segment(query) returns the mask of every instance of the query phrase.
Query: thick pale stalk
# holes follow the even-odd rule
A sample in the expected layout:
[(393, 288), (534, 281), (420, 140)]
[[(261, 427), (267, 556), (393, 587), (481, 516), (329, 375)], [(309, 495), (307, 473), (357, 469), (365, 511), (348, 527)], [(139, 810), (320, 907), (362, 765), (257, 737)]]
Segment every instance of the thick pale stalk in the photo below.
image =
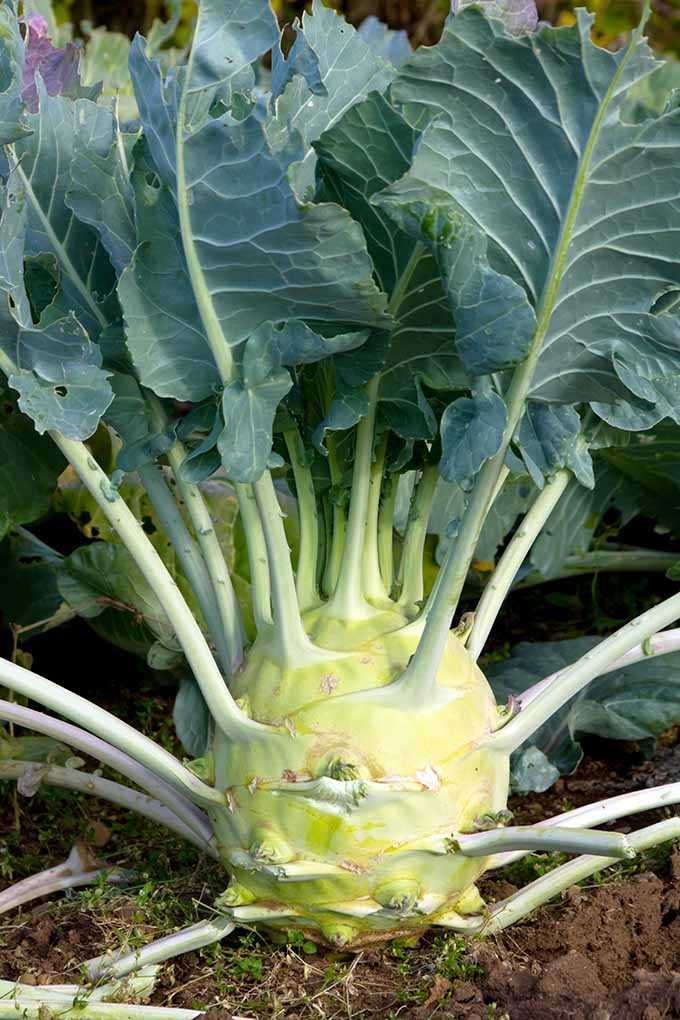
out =
[(424, 577), (423, 566), (424, 550), (430, 513), (439, 476), (437, 465), (428, 465), (424, 468), (414, 491), (405, 532), (402, 554), (399, 569), (400, 594), (398, 606), (405, 608), (416, 606), (424, 598)]
[(131, 555), (164, 608), (216, 725), (232, 738), (247, 737), (249, 731), (261, 733), (264, 728), (244, 715), (233, 700), (205, 638), (199, 626), (171, 576), (139, 523), (87, 449), (84, 444), (67, 439), (58, 433), (49, 433), (70, 462)]
[[(96, 861), (93, 855), (83, 846), (76, 844), (65, 861), (58, 865), (40, 872), (14, 884), (0, 893), (0, 915), (35, 900), (70, 888), (78, 888), (92, 884), (102, 875), (108, 875), (107, 881), (120, 880), (122, 874), (109, 866)], [(7, 778), (4, 772), (6, 765), (0, 765), (0, 779)]]
[(385, 585), (381, 571), (378, 540), (379, 536), (379, 522), (381, 495), (387, 446), (387, 433), (378, 442), (370, 469), (368, 498), (363, 549), (363, 594), (372, 602), (384, 602), (388, 600), (388, 591)]
[(611, 573), (637, 573), (666, 572), (678, 562), (678, 554), (647, 549), (617, 548), (610, 547), (603, 549), (598, 549), (579, 555), (571, 555), (566, 557), (559, 570), (554, 574), (546, 576), (533, 572), (527, 575), (515, 586), (515, 590), (533, 587), (556, 580), (582, 576), (600, 572)]
[(124, 980), (119, 980), (92, 988), (86, 988), (73, 984), (47, 985), (23, 985), (7, 981), (0, 981), (0, 1002), (6, 1004), (15, 994), (31, 1001), (43, 1001), (48, 993), (55, 1006), (60, 1002), (68, 1007), (76, 998), (81, 999), (86, 998), (88, 1002), (118, 1002), (126, 996), (142, 999), (146, 999), (154, 992), (158, 967), (150, 967)]
[(501, 729), (490, 735), (484, 742), (486, 747), (501, 750), (505, 753), (515, 750), (572, 697), (603, 672), (622, 656), (680, 617), (680, 592), (637, 617), (612, 635), (605, 639), (574, 663), (559, 672), (548, 686), (538, 693)]
[(0, 700), (0, 719), (46, 735), (64, 743), (90, 756), (124, 776), (162, 804), (177, 817), (205, 843), (209, 843), (212, 837), (212, 829), (208, 816), (193, 803), (155, 773), (116, 747), (78, 727), (9, 701)]
[(187, 952), (193, 951), (222, 940), (236, 928), (232, 919), (224, 917), (219, 917), (198, 923), (190, 927), (160, 939), (133, 951), (122, 950), (95, 958), (87, 962), (86, 969), (89, 979), (94, 981), (114, 977), (123, 977), (145, 966), (161, 963)]
[(345, 545), (347, 522), (346, 507), (337, 499), (337, 490), (341, 483), (342, 478), (335, 447), (335, 439), (332, 433), (326, 437), (326, 444), (331, 485), (331, 493), (327, 498), (331, 505), (330, 535), (327, 539), (326, 546), (326, 560), (322, 584), (324, 593), (331, 598), (337, 586)]
[(0, 982), (0, 1020), (42, 1020), (55, 1015), (61, 1020), (195, 1020), (203, 1015), (203, 1011), (141, 1005), (130, 1005), (114, 1002), (93, 1001), (88, 999), (86, 988), (70, 1002), (60, 995), (51, 998), (49, 986), (44, 986), (43, 999), (36, 997), (34, 987), (29, 995), (22, 995), (22, 989), (26, 986)]
[(206, 805), (225, 804), (226, 800), (223, 794), (202, 782), (164, 749), (134, 728), (92, 702), (26, 669), (4, 659), (0, 659), (0, 684), (60, 714), (121, 750), (180, 791), (194, 803)]
[(394, 573), (394, 514), (396, 503), (398, 483), (398, 473), (389, 473), (383, 487), (383, 494), (380, 506), (378, 528), (378, 550), (380, 571), (383, 583), (388, 596), (392, 595), (395, 578)]
[(320, 602), (317, 581), (317, 573), (319, 542), (319, 525), (317, 503), (313, 479), (300, 433), (296, 426), (283, 433), (287, 447), (294, 477), (297, 500), (300, 529), (300, 546), (296, 574), (296, 586), (300, 611), (304, 612), (316, 607)]
[[(337, 585), (328, 606), (329, 615), (348, 620), (361, 615), (364, 542), (367, 527), (373, 448), (379, 381), (377, 377), (370, 381), (367, 387), (368, 411), (357, 427), (357, 433), (350, 505), (342, 559)], [(364, 616), (373, 611), (366, 604)]]
[(565, 490), (571, 477), (571, 472), (562, 469), (546, 481), (543, 489), (539, 494), (503, 553), (488, 582), (475, 612), (475, 620), (466, 646), (475, 662), (481, 653), (497, 616), (517, 574), (532, 546)]
[[(217, 647), (227, 675), (231, 674), (240, 665), (243, 655), (243, 630), (240, 610), (226, 562), (216, 534), (209, 509), (199, 486), (185, 480), (182, 470), (182, 465), (186, 457), (186, 450), (177, 439), (166, 454), (180, 494), (186, 506), (207, 573), (218, 620), (219, 643)], [(160, 432), (168, 429), (168, 419), (161, 403), (151, 392), (145, 391), (153, 413), (155, 426)]]
[(10, 761), (0, 763), (0, 780), (19, 780), (33, 774), (43, 783), (100, 798), (141, 815), (173, 831), (218, 860), (219, 856), (213, 845), (207, 843), (166, 807), (147, 795), (96, 775), (74, 769), (53, 765), (45, 766), (39, 763)]
[(156, 512), (165, 533), (169, 538), (177, 555), (184, 573), (195, 594), (206, 623), (224, 673), (228, 675), (232, 666), (229, 648), (206, 566), (199, 548), (189, 532), (176, 501), (164, 478), (162, 468), (154, 464), (147, 464), (138, 469), (138, 474)]
[(246, 539), (251, 585), (251, 599), (255, 625), (258, 632), (272, 624), (271, 606), (271, 587), (267, 549), (265, 539), (252, 485), (236, 484), (235, 489), (239, 506), (239, 511)]
[[(662, 655), (680, 651), (680, 627), (670, 630), (660, 632), (647, 639), (640, 644), (636, 645), (627, 652), (603, 668), (597, 675), (604, 675), (640, 661)], [(552, 683), (563, 674), (559, 670), (540, 681), (516, 697), (515, 704), (520, 710), (527, 707), (540, 693), (549, 688)]]
[(518, 826), (465, 835), (458, 835), (452, 842), (455, 846), (455, 850), (465, 856), (482, 857), (504, 850), (545, 851), (559, 851), (567, 853), (587, 853), (624, 859), (636, 856), (625, 836), (619, 833), (572, 827), (567, 828), (537, 825), (533, 826)]
[[(599, 825), (638, 813), (671, 806), (680, 803), (680, 782), (653, 788), (635, 791), (589, 804), (555, 816), (542, 822), (541, 826), (586, 827)], [(489, 868), (503, 867), (525, 856), (527, 851), (520, 850), (500, 853), (493, 856), (488, 863)]]
[(256, 500), (266, 544), (268, 557), (275, 638), (279, 644), (282, 660), (297, 665), (312, 646), (306, 634), (301, 620), (290, 553), (283, 523), (283, 512), (279, 503), (270, 473), (266, 472), (253, 485)]
[[(608, 858), (586, 855), (569, 862), (542, 876), (523, 889), (491, 908), (486, 917), (480, 920), (478, 930), (481, 935), (491, 935), (515, 923), (566, 889), (605, 868), (618, 863), (618, 858), (612, 857)], [(628, 836), (629, 844), (638, 852), (680, 836), (680, 818), (672, 818), (644, 828)]]

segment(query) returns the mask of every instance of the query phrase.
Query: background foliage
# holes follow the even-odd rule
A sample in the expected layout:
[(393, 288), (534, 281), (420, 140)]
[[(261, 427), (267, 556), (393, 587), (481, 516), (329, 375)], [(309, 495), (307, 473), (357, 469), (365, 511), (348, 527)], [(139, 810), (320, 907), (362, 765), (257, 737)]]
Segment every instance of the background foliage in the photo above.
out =
[[(327, 4), (343, 11), (352, 24), (359, 25), (368, 15), (374, 15), (394, 28), (406, 30), (415, 45), (435, 42), (438, 38), (449, 6), (446, 0), (333, 0)], [(70, 21), (77, 25), (84, 21), (130, 35), (140, 29), (146, 34), (156, 18), (163, 16), (164, 0), (131, 0), (127, 4), (114, 0), (60, 0), (55, 6), (59, 21)], [(616, 45), (618, 39), (639, 21), (643, 0), (589, 0), (586, 7), (597, 14), (596, 27), (599, 41), (608, 45)], [(653, 45), (660, 53), (680, 56), (680, 0), (653, 0), (653, 11), (648, 30)], [(572, 0), (537, 0), (541, 19), (557, 24), (572, 24), (576, 5)], [(181, 0), (181, 15), (174, 42), (182, 46), (187, 42), (195, 9), (194, 0)], [(290, 21), (306, 7), (304, 0), (272, 0), (282, 22)]]

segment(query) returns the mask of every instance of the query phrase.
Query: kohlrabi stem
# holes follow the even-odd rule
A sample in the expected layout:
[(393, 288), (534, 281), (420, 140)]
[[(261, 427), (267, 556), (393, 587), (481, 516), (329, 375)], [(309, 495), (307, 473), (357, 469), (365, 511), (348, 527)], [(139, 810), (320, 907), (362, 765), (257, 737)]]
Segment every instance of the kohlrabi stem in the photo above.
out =
[(338, 495), (341, 486), (342, 478), (335, 445), (335, 437), (330, 433), (326, 439), (331, 487), (330, 493), (327, 498), (331, 505), (331, 521), (330, 534), (327, 538), (326, 547), (326, 559), (322, 584), (324, 593), (330, 598), (333, 594), (337, 586), (345, 544), (347, 521), (346, 509), (344, 503), (339, 500)]
[[(60, 864), (32, 875), (12, 885), (0, 892), (0, 915), (39, 898), (71, 888), (77, 888), (93, 883), (101, 876), (108, 872), (114, 874), (120, 879), (121, 873), (96, 861), (93, 854), (84, 846), (76, 844), (71, 851), (67, 859)], [(13, 761), (5, 764), (0, 763), (0, 780), (13, 780), (21, 777), (22, 773), (31, 763)]]
[[(101, 1001), (98, 996), (89, 998), (87, 989), (78, 991), (72, 999), (65, 997), (59, 990), (54, 994), (50, 986), (30, 986), (0, 981), (0, 1020), (43, 1020), (47, 1016), (56, 1016), (61, 1020), (102, 1020), (195, 1020), (204, 1015), (202, 1011), (171, 1007), (130, 1004), (118, 1001)], [(132, 989), (127, 994), (132, 996), (136, 993)]]
[(86, 967), (89, 979), (94, 981), (114, 977), (124, 977), (144, 966), (157, 965), (184, 953), (196, 950), (219, 941), (228, 935), (236, 927), (232, 919), (225, 917), (217, 917), (199, 923), (152, 942), (135, 950), (118, 950), (88, 961)]
[[(182, 465), (186, 456), (186, 449), (177, 439), (166, 453), (180, 495), (186, 506), (206, 568), (219, 620), (220, 641), (216, 645), (227, 674), (231, 674), (240, 666), (243, 656), (243, 627), (240, 610), (224, 555), (218, 540), (209, 508), (198, 485), (187, 481), (182, 472)], [(161, 403), (156, 396), (146, 390), (145, 395), (149, 402), (157, 431), (165, 431), (168, 427), (168, 418)]]
[(636, 573), (665, 572), (678, 561), (678, 554), (643, 548), (637, 549), (628, 547), (614, 548), (609, 543), (606, 548), (596, 549), (580, 555), (568, 555), (557, 572), (546, 577), (536, 572), (528, 574), (515, 586), (515, 591), (547, 583), (555, 580), (582, 576), (599, 572)]
[(484, 746), (508, 752), (514, 751), (571, 698), (595, 678), (606, 671), (607, 667), (638, 645), (680, 617), (680, 592), (637, 617), (597, 645), (578, 660), (559, 672), (548, 686), (539, 693), (502, 728), (485, 739)]
[(475, 619), (467, 644), (468, 651), (475, 661), (480, 655), (493, 625), (517, 574), (532, 546), (560, 499), (572, 476), (568, 470), (563, 469), (547, 480), (507, 546), (486, 585), (475, 612)]
[(266, 544), (269, 564), (273, 618), (276, 638), (280, 646), (280, 652), (284, 660), (290, 663), (298, 663), (305, 650), (310, 648), (311, 644), (302, 624), (289, 548), (283, 523), (283, 512), (279, 503), (270, 473), (266, 472), (253, 485), (256, 500)]
[[(552, 817), (542, 822), (541, 826), (580, 827), (588, 827), (602, 824), (638, 813), (675, 805), (680, 803), (680, 781), (658, 787), (643, 789), (601, 800)], [(527, 851), (518, 850), (504, 852), (494, 855), (488, 863), (489, 868), (503, 867), (526, 855)]]
[[(493, 934), (513, 924), (566, 889), (595, 873), (618, 862), (618, 858), (584, 855), (549, 872), (516, 893), (492, 907), (487, 916), (480, 920), (478, 931), (486, 936)], [(680, 818), (672, 818), (647, 827), (628, 835), (628, 841), (635, 852), (639, 852), (680, 836)]]
[(255, 625), (258, 632), (271, 625), (272, 621), (271, 610), (271, 587), (267, 547), (252, 485), (239, 483), (234, 486), (239, 506), (239, 513), (245, 536), (249, 566), (251, 589), (251, 600)]
[(162, 468), (155, 464), (147, 464), (137, 469), (140, 479), (158, 516), (164, 532), (171, 541), (183, 571), (197, 599), (225, 675), (229, 675), (232, 666), (229, 651), (206, 566), (200, 551), (189, 531), (176, 501), (165, 480)]
[(0, 719), (50, 737), (88, 755), (124, 776), (162, 804), (192, 829), (205, 844), (212, 839), (212, 827), (207, 815), (193, 803), (155, 773), (118, 748), (81, 728), (13, 702), (0, 700)]
[(388, 601), (388, 592), (383, 580), (380, 565), (378, 537), (380, 506), (388, 436), (386, 432), (377, 442), (370, 469), (368, 498), (363, 548), (363, 594), (370, 602), (379, 603)]
[(206, 806), (225, 805), (226, 799), (222, 793), (202, 782), (167, 751), (134, 728), (92, 702), (10, 661), (0, 658), (0, 685), (18, 693), (56, 712), (116, 747), (180, 791), (194, 803)]
[(495, 829), (490, 831), (455, 836), (451, 842), (451, 851), (473, 857), (483, 857), (502, 850), (543, 851), (559, 851), (567, 853), (589, 853), (623, 859), (633, 857), (633, 852), (624, 834), (577, 827), (553, 827), (540, 824)]
[(405, 532), (398, 574), (398, 582), (400, 587), (399, 606), (405, 609), (416, 606), (424, 598), (424, 550), (430, 513), (439, 475), (437, 465), (425, 466), (417, 483), (413, 494)]
[(328, 606), (332, 615), (348, 620), (357, 615), (357, 606), (362, 600), (362, 581), (364, 550), (364, 537), (366, 533), (375, 426), (379, 384), (379, 377), (374, 377), (367, 385), (368, 410), (357, 426), (356, 444), (350, 505), (340, 572), (334, 593)]
[[(176, 815), (158, 801), (138, 791), (96, 775), (70, 768), (23, 761), (0, 762), (0, 780), (18, 780), (35, 770), (39, 774), (41, 783), (97, 797), (141, 815), (179, 835), (216, 859), (220, 856), (215, 847), (202, 839)], [(0, 913), (2, 909), (2, 894), (0, 894)]]
[(420, 618), (426, 622), (415, 653), (406, 670), (397, 682), (403, 691), (410, 690), (413, 694), (422, 697), (435, 690), (437, 673), (449, 634), (449, 630), (486, 515), (508, 473), (507, 468), (500, 462), (498, 473), (482, 470), (475, 487), (458, 536), (452, 541), (432, 591)]
[(380, 506), (378, 526), (378, 543), (379, 565), (383, 583), (387, 594), (391, 597), (395, 579), (394, 574), (394, 514), (396, 503), (399, 474), (389, 471), (383, 485), (383, 493)]
[(243, 714), (232, 698), (203, 633), (175, 583), (140, 524), (83, 443), (68, 439), (55, 432), (50, 432), (52, 438), (71, 464), (120, 538), (162, 605), (200, 688), (215, 724), (231, 737), (237, 738), (256, 731), (262, 733), (263, 727)]
[[(599, 672), (598, 676), (613, 672), (640, 661), (662, 655), (680, 651), (680, 628), (659, 632), (641, 643), (636, 645), (623, 655), (611, 662)], [(557, 679), (562, 675), (560, 670), (536, 683), (516, 697), (516, 705), (520, 710), (524, 708)]]
[(300, 529), (300, 546), (296, 574), (296, 586), (300, 611), (304, 612), (316, 607), (320, 601), (318, 592), (317, 573), (319, 546), (319, 526), (317, 502), (313, 479), (304, 445), (298, 428), (295, 426), (282, 433), (287, 446), (295, 483)]
[(523, 413), (545, 338), (548, 332), (565, 270), (568, 264), (570, 247), (594, 150), (611, 101), (616, 94), (628, 62), (637, 45), (643, 28), (639, 27), (634, 33), (611, 81), (592, 126), (588, 140), (585, 145), (547, 277), (537, 305), (535, 330), (528, 347), (526, 358), (515, 370), (505, 396), (507, 420), (500, 446), (496, 454), (486, 462), (476, 478), (457, 538), (452, 542), (441, 570), (441, 578), (436, 597), (429, 609), (424, 630), (416, 652), (408, 668), (409, 680), (433, 688), (437, 671), (446, 643), (449, 628), (457, 607), (484, 521), (492, 502), (497, 483), (502, 473), (507, 452)]

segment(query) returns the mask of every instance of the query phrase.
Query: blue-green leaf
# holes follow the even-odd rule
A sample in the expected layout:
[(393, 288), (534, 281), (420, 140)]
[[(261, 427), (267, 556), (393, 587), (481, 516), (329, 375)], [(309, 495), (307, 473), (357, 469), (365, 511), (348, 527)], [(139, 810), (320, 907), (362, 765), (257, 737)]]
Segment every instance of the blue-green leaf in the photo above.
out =
[(21, 93), (25, 56), (23, 42), (13, 3), (7, 0), (0, 7), (0, 145), (9, 144), (25, 135), (29, 129), (24, 118), (24, 107)]
[(134, 198), (128, 176), (127, 166), (122, 163), (120, 150), (116, 141), (117, 127), (112, 111), (85, 100), (76, 102), (73, 156), (70, 166), (71, 185), (65, 196), (66, 203), (82, 222), (90, 224), (98, 233), (115, 269), (120, 273), (130, 261), (136, 244), (136, 231), (134, 213)]
[[(571, 700), (523, 745), (513, 763), (513, 771), (518, 770), (518, 785), (523, 791), (545, 789), (548, 776), (544, 768), (538, 769), (538, 779), (532, 782), (525, 755), (530, 747), (539, 748), (559, 775), (574, 772), (583, 754), (577, 735), (583, 732), (608, 739), (638, 741), (650, 748), (658, 735), (680, 722), (680, 652), (649, 658), (596, 679)], [(486, 672), (498, 701), (503, 702), (511, 695), (517, 695), (545, 676), (564, 668), (598, 644), (602, 638), (583, 637), (564, 641), (533, 644), (523, 643), (516, 646), (510, 659), (488, 665)]]
[(507, 410), (501, 397), (492, 391), (467, 397), (460, 397), (447, 407), (442, 417), (441, 426), (442, 455), (439, 466), (440, 473), (445, 480), (452, 482), (463, 482), (473, 477), (487, 460), (494, 456), (500, 447), (507, 422)]
[(6, 329), (3, 345), (17, 368), (9, 377), (10, 386), (18, 392), (20, 408), (32, 418), (39, 434), (53, 428), (69, 438), (80, 440), (90, 438), (113, 397), (107, 374), (101, 367), (102, 360), (99, 348), (90, 342), (87, 334), (74, 315), (70, 315), (50, 321), (41, 329), (20, 329), (15, 326), (11, 342)]
[(160, 396), (189, 401), (200, 401), (217, 391), (222, 383), (205, 335), (187, 271), (176, 208), (170, 191), (152, 170), (143, 150), (136, 151), (137, 157), (133, 178), (136, 201), (139, 245), (129, 266), (125, 269), (119, 282), (118, 293), (124, 314), (128, 350), (141, 382)]
[(579, 415), (573, 407), (545, 404), (529, 400), (519, 427), (517, 441), (527, 469), (536, 485), (542, 489), (545, 477), (566, 466), (572, 470), (582, 485), (590, 489), (594, 488), (594, 472), (586, 438), (582, 433)]
[(413, 51), (406, 32), (402, 30), (393, 30), (373, 15), (369, 15), (362, 22), (358, 30), (359, 36), (367, 43), (374, 53), (398, 67), (408, 59)]
[[(648, 427), (668, 413), (677, 417), (677, 327), (670, 316), (655, 314), (660, 296), (680, 289), (680, 264), (675, 255), (680, 232), (680, 111), (674, 109), (640, 124), (626, 124), (621, 115), (627, 91), (656, 67), (648, 48), (638, 32), (620, 52), (612, 53), (594, 45), (590, 38), (591, 18), (580, 9), (575, 27), (561, 30), (543, 24), (533, 36), (509, 37), (501, 22), (470, 8), (449, 21), (439, 45), (419, 50), (403, 67), (391, 90), (409, 122), (425, 129), (411, 172), (396, 188), (403, 195), (422, 195), (426, 186), (435, 194), (437, 214), (447, 202), (486, 235), (489, 270), (514, 281), (541, 316), (532, 336), (542, 349), (531, 393), (534, 399), (563, 403), (594, 402), (598, 413), (622, 428)], [(480, 349), (493, 326), (488, 320), (481, 273), (478, 298), (466, 289), (461, 313), (478, 317)], [(421, 215), (421, 228), (427, 240), (429, 222)], [(474, 324), (468, 320), (465, 331), (474, 333)]]
[(193, 757), (200, 757), (205, 754), (208, 748), (211, 721), (209, 712), (197, 683), (192, 677), (184, 677), (181, 681), (179, 690), (173, 708), (173, 720), (177, 734), (186, 752)]

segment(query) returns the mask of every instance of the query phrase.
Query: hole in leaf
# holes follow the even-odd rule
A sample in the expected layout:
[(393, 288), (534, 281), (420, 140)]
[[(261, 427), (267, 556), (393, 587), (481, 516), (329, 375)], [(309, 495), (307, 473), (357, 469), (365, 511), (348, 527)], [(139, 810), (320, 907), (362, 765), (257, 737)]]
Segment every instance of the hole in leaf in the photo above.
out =
[(58, 396), (62, 398), (68, 396), (68, 388), (62, 385), (54, 386), (54, 393)]
[(151, 535), (155, 533), (157, 529), (150, 516), (146, 514), (142, 519), (142, 527), (146, 534)]

